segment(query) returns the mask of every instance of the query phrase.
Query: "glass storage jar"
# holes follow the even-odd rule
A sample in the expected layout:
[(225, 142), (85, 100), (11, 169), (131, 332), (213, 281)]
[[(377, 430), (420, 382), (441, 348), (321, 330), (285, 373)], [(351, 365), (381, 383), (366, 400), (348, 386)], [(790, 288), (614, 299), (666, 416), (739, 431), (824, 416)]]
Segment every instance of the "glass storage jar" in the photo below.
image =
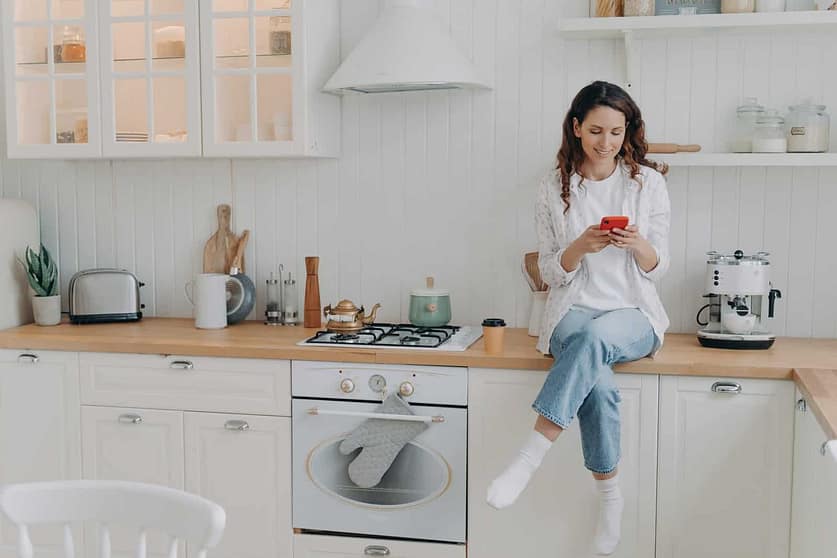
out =
[(77, 26), (72, 26), (68, 25), (63, 28), (63, 38), (61, 52), (61, 62), (84, 62), (86, 58), (86, 47), (81, 29)]
[(825, 152), (829, 150), (830, 118), (824, 105), (815, 105), (809, 101), (798, 105), (790, 106), (786, 120), (787, 152)]
[(722, 0), (721, 5), (721, 13), (744, 13), (753, 12), (755, 8), (755, 0)]
[(623, 11), (625, 17), (634, 16), (655, 16), (655, 0), (624, 0)]
[(745, 97), (742, 105), (737, 108), (736, 126), (733, 138), (731, 142), (731, 151), (737, 153), (748, 153), (753, 151), (752, 144), (753, 134), (756, 121), (760, 116), (764, 114), (764, 107), (758, 103), (757, 98), (753, 97)]
[(766, 110), (756, 121), (753, 136), (752, 144), (754, 153), (783, 153), (787, 151), (787, 142), (784, 125), (784, 118), (778, 114), (776, 110)]

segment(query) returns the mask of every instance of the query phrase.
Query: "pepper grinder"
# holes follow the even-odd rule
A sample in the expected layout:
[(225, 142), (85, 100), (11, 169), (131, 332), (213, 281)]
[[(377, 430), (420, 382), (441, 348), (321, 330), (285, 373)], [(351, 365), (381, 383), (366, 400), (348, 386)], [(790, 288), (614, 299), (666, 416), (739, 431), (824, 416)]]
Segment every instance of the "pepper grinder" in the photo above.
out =
[(305, 261), (307, 277), (306, 275), (304, 306), (304, 327), (318, 328), (322, 327), (320, 297), (318, 278), (318, 273), (319, 257), (306, 257)]
[(292, 279), (290, 271), (287, 278), (284, 282), (284, 325), (296, 325), (298, 322), (298, 312), (296, 288), (296, 280)]
[(282, 264), (279, 267), (279, 275), (280, 279), (276, 279), (274, 271), (270, 273), (270, 278), (266, 280), (266, 291), (267, 303), (265, 313), (265, 325), (283, 325), (282, 304), (282, 298), (281, 279), (283, 268)]

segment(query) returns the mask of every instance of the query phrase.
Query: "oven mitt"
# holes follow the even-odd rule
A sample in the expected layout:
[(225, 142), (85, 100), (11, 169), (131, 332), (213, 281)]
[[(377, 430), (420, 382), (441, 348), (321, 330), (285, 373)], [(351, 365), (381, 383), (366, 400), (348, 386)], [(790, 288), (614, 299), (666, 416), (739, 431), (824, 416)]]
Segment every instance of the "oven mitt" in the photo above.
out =
[[(427, 423), (395, 420), (367, 419), (346, 437), (339, 446), (339, 451), (345, 456), (359, 448), (363, 448), (357, 457), (349, 464), (348, 471), (349, 478), (360, 488), (371, 488), (378, 484), (405, 444), (428, 428)], [(414, 415), (407, 402), (396, 394), (390, 394), (375, 412), (393, 414)]]

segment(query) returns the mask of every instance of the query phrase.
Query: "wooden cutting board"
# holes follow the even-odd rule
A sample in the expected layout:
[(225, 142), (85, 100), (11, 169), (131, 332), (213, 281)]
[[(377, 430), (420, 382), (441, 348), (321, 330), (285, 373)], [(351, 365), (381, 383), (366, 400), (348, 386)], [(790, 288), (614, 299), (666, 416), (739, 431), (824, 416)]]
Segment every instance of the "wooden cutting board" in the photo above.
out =
[[(229, 205), (223, 204), (217, 207), (218, 229), (206, 242), (203, 255), (203, 273), (228, 273), (238, 246), (239, 239), (231, 230), (230, 225), (231, 209)], [(244, 263), (242, 258), (241, 267), (243, 273)]]

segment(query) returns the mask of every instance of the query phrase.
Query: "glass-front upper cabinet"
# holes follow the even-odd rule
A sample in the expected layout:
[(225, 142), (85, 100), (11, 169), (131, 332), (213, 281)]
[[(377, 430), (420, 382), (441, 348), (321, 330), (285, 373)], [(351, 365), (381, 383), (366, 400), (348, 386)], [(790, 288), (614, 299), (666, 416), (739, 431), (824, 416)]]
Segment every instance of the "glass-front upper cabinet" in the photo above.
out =
[(97, 0), (2, 0), (3, 20), (8, 156), (16, 158), (62, 158), (97, 157), (101, 155), (99, 110), (98, 55), (96, 18)]
[(111, 157), (199, 156), (201, 152), (200, 111), (200, 72), (198, 38), (198, 2), (194, 0), (100, 0), (102, 123), (103, 156)]
[(205, 0), (201, 5), (201, 65), (203, 104), (203, 154), (209, 156), (335, 156), (339, 155), (340, 99), (321, 92), (321, 88), (339, 64), (339, 8), (336, 0)]

